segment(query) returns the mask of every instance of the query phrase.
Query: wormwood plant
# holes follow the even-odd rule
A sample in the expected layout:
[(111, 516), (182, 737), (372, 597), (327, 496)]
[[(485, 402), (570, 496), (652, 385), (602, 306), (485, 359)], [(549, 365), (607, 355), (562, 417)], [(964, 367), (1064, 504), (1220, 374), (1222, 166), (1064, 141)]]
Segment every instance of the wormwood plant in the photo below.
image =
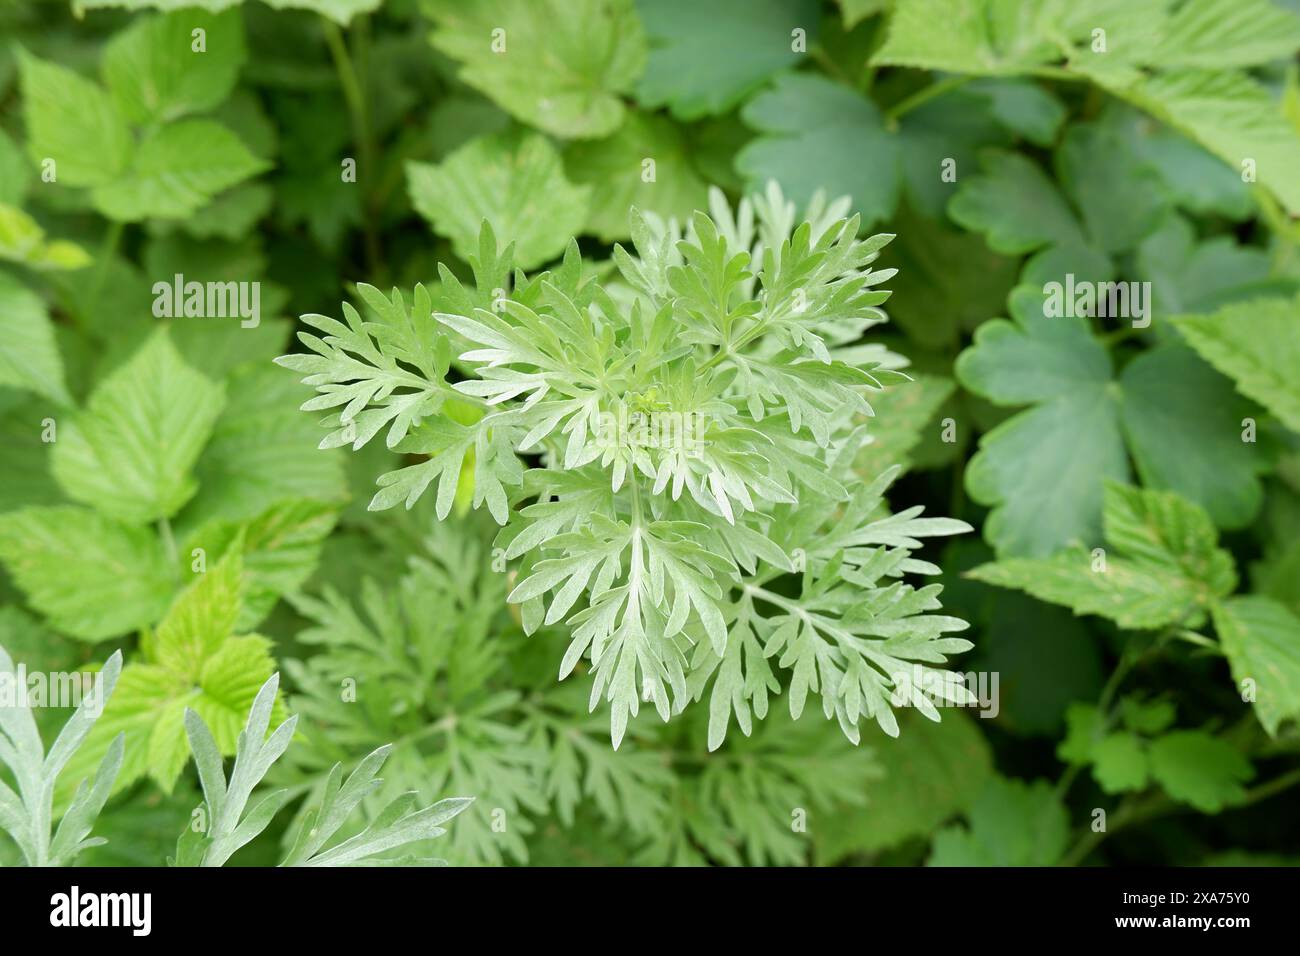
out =
[[(67, 866), (86, 850), (109, 842), (90, 833), (108, 800), (123, 759), (125, 733), (117, 733), (92, 778), (79, 780), (72, 800), (57, 819), (53, 811), (56, 782), (74, 754), (83, 746), (117, 685), (123, 668), (119, 651), (113, 654), (95, 677), (95, 683), (46, 753), (30, 706), (24, 695), (0, 708), (0, 761), (15, 778), (17, 792), (0, 778), (0, 828), (14, 838), (28, 866)], [(221, 752), (202, 716), (187, 707), (184, 713), (185, 730), (198, 770), (205, 801), (181, 836), (171, 865), (218, 867), (265, 830), (289, 796), (285, 789), (263, 794), (250, 810), (247, 806), (255, 788), (292, 741), (298, 717), (290, 717), (267, 736), (280, 682), (276, 673), (258, 691), (238, 740), (234, 765), (227, 781)], [(282, 866), (422, 866), (442, 864), (442, 860), (411, 854), (395, 856), (388, 852), (435, 838), (447, 832), (439, 825), (458, 815), (473, 801), (469, 798), (450, 798), (417, 810), (417, 795), (411, 791), (392, 800), (357, 834), (326, 847), (362, 801), (384, 783), (377, 776), (391, 748), (383, 746), (366, 756), (344, 780), (338, 763), (326, 775), (319, 798), (301, 815)], [(22, 675), (5, 649), (0, 646), (0, 673), (10, 685)]]
[[(292, 716), (267, 735), (278, 688), (278, 675), (274, 675), (258, 692), (239, 738), (234, 764), (228, 781), (223, 771), (221, 753), (206, 723), (193, 709), (185, 712), (185, 729), (197, 766), (205, 800), (197, 825), (183, 832), (178, 845), (174, 865), (218, 867), (266, 829), (289, 795), (282, 789), (263, 796), (248, 810), (248, 800), (257, 785), (290, 745), (298, 719)], [(367, 755), (344, 781), (338, 763), (328, 772), (319, 801), (302, 816), (282, 866), (411, 866), (443, 864), (441, 860), (407, 854), (403, 857), (383, 856), (385, 852), (445, 834), (440, 824), (456, 816), (473, 801), (468, 798), (450, 798), (423, 809), (416, 809), (416, 793), (406, 793), (387, 804), (359, 834), (325, 848), (363, 799), (383, 784), (376, 776), (390, 751), (384, 746)]]
[[(95, 721), (49, 703), (2, 714), (0, 862), (272, 864), (429, 859), (426, 840), (369, 852), (396, 837), (431, 835), (466, 796), (437, 853), (455, 864), (1199, 864), (1294, 861), (1300, 707), (1300, 28), (1293, 0), (514, 0), (53, 0), (0, 7), (0, 646), (33, 674), (118, 676)], [(960, 667), (980, 695), (979, 719), (929, 692), (970, 699), (944, 676), (965, 637)], [(268, 680), (283, 688), (264, 714)]]
[[(118, 651), (103, 665), (95, 691), (85, 696), (50, 748), (46, 750), (25, 692), (0, 708), (0, 761), (12, 774), (17, 792), (0, 778), (0, 827), (15, 840), (28, 866), (67, 866), (83, 851), (106, 841), (89, 837), (93, 824), (106, 802), (123, 757), (123, 737), (119, 734), (108, 748), (92, 778), (78, 780), (75, 793), (52, 834), (55, 782), (85, 739), (115, 687), (121, 671), (121, 655)], [(0, 645), (0, 672), (12, 690), (17, 668), (6, 650)]]
[[(618, 280), (593, 277), (572, 241), (557, 269), (528, 277), (484, 221), (469, 286), (443, 265), (437, 291), (417, 285), (409, 307), (401, 294), (358, 285), (369, 319), (345, 303), (343, 322), (316, 314), (302, 319), (321, 334), (299, 333), (309, 352), (278, 358), (318, 390), (304, 410), (333, 409), (321, 447), (361, 447), (385, 430), (388, 447), (422, 459), (380, 477), (370, 510), (415, 504), (436, 481), (436, 516), (447, 517), (464, 474), (476, 509), (483, 505), (502, 528), (496, 543), (520, 567), (508, 601), (519, 606), (526, 631), (564, 621), (571, 639), (558, 668), (562, 680), (585, 658), (592, 677), (590, 707), (607, 700), (615, 748), (644, 698), (665, 721), (711, 687), (709, 747), (721, 745), (732, 714), (745, 734), (767, 712), (769, 695), (786, 690), (791, 716), (798, 719), (811, 692), (855, 743), (863, 715), (897, 735), (893, 705), (915, 705), (937, 721), (939, 713), (921, 691), (948, 657), (972, 645), (946, 635), (967, 625), (937, 613), (939, 586), (913, 587), (901, 578), (938, 569), (912, 556), (921, 538), (970, 530), (964, 522), (920, 517), (920, 506), (890, 514), (878, 508), (889, 473), (863, 481), (853, 464), (868, 442), (869, 394), (897, 377), (881, 350), (854, 344), (883, 319), (884, 284), (897, 270), (870, 268), (892, 235), (858, 238), (859, 217), (842, 217), (848, 203), (814, 203), (803, 218), (772, 183), (766, 193), (731, 210), (720, 192), (683, 228), (631, 210), (632, 249), (614, 246)], [(967, 702), (961, 682), (940, 681), (949, 700)]]

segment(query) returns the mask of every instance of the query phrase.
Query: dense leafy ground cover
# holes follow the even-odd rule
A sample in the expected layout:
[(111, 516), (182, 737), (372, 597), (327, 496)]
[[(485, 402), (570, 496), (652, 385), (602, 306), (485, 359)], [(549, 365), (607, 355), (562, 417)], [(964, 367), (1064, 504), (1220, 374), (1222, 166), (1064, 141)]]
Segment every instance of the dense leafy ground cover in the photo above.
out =
[(1014, 864), (1290, 862), (1300, 850), (1294, 799), (1300, 760), (1300, 10), (1276, 0), (399, 0), (83, 1), (0, 6), (0, 832), (0, 863), (124, 865), (426, 863), (432, 855), (456, 864)]

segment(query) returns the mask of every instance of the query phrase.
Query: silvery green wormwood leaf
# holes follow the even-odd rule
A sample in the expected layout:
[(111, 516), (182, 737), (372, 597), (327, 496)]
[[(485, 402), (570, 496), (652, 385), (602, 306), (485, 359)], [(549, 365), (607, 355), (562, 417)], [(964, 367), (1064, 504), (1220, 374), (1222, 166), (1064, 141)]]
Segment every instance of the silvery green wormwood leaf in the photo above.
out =
[[(220, 750), (206, 723), (194, 710), (185, 709), (184, 724), (198, 770), (205, 801), (199, 826), (188, 828), (179, 839), (173, 865), (218, 867), (265, 830), (288, 799), (288, 791), (281, 789), (263, 795), (248, 809), (254, 790), (289, 746), (299, 719), (293, 715), (267, 736), (279, 683), (278, 673), (263, 685), (253, 703), (239, 741), (231, 774), (227, 780)], [(374, 816), (360, 833), (326, 848), (327, 842), (341, 829), (364, 798), (378, 788), (381, 782), (376, 776), (391, 748), (385, 745), (363, 759), (344, 782), (340, 763), (331, 769), (318, 805), (308, 811), (300, 823), (282, 866), (350, 866), (435, 865), (442, 862), (431, 858), (384, 856), (389, 851), (443, 835), (445, 829), (440, 826), (467, 808), (473, 798), (448, 798), (422, 809), (416, 809), (416, 793), (403, 794)]]
[[(712, 687), (710, 748), (721, 745), (732, 711), (747, 734), (750, 708), (774, 679), (771, 664), (789, 670), (789, 711), (796, 717), (810, 692), (855, 743), (863, 716), (897, 734), (891, 698), (902, 670), (940, 674), (947, 657), (972, 646), (948, 635), (966, 623), (937, 614), (939, 586), (914, 588), (904, 576), (936, 573), (935, 565), (910, 557), (923, 538), (969, 531), (965, 522), (919, 518), (919, 507), (889, 515), (882, 500), (896, 467), (864, 485), (853, 465), (870, 432), (871, 396), (906, 377), (847, 348), (880, 321), (891, 271), (870, 267), (892, 235), (858, 238), (859, 218), (840, 218), (848, 203), (815, 199), (804, 218), (773, 184), (733, 212), (719, 191), (683, 225), (631, 210), (632, 249), (614, 248), (620, 277), (601, 282), (588, 275), (572, 241), (559, 266), (532, 276), (511, 269), (513, 246), (502, 249), (485, 221), (472, 262), (478, 288), (470, 290), (444, 270), (442, 292), (417, 286), (413, 297), (357, 286), (366, 314), (345, 303), (345, 323), (314, 314), (302, 320), (322, 334), (299, 334), (308, 351), (279, 358), (319, 392), (303, 409), (334, 409), (323, 444), (361, 447), (385, 430), (388, 447), (424, 458), (381, 477), (370, 510), (413, 505), (434, 485), (439, 520), (464, 493), (503, 526), (498, 543), (519, 563), (511, 595), (527, 631), (563, 623), (572, 638), (559, 668), (562, 679), (585, 661), (592, 679), (590, 707), (607, 702), (615, 747), (644, 702), (666, 721)], [(919, 699), (912, 701), (935, 721), (939, 712)]]
[[(108, 798), (123, 757), (123, 737), (119, 734), (107, 749), (92, 779), (81, 779), (71, 803), (52, 835), (55, 786), (60, 774), (86, 738), (114, 690), (123, 664), (120, 650), (105, 662), (91, 691), (83, 695), (81, 702), (46, 753), (25, 693), (12, 704), (0, 705), (0, 760), (12, 773), (17, 792), (0, 780), (0, 827), (15, 840), (29, 866), (62, 866), (70, 864), (82, 850), (104, 843), (102, 839), (88, 837)], [(4, 648), (0, 646), (0, 673), (12, 680), (16, 672), (14, 662)]]

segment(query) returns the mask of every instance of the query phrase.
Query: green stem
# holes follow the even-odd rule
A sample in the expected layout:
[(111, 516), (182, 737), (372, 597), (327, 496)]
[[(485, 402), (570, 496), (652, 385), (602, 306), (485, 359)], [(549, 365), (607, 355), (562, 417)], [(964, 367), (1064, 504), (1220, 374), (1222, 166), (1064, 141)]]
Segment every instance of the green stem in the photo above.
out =
[(1300, 783), (1300, 767), (1290, 771), (1247, 791), (1243, 802), (1236, 806), (1249, 806), (1268, 799)]
[[(114, 256), (120, 243), (124, 230), (124, 223), (117, 220), (112, 220), (109, 225), (104, 239), (86, 299), (86, 310), (90, 309), (90, 304), (97, 301), (107, 275), (107, 271), (110, 261)], [(88, 323), (89, 317), (88, 311), (83, 311), (81, 318), (84, 324)]]
[(1292, 221), (1269, 192), (1262, 187), (1257, 187), (1253, 192), (1263, 220), (1277, 240), (1273, 255), (1273, 271), (1278, 274), (1285, 272), (1291, 259), (1295, 257), (1300, 236), (1300, 224)]
[[(1156, 638), (1149, 647), (1140, 652), (1134, 653), (1135, 642), (1131, 641), (1126, 644), (1114, 671), (1110, 675), (1099, 696), (1097, 708), (1101, 718), (1098, 729), (1099, 733), (1105, 730), (1111, 722), (1110, 710), (1115, 696), (1127, 675), (1149, 655), (1159, 653), (1172, 629), (1172, 628)], [(1084, 767), (1079, 764), (1071, 764), (1060, 778), (1055, 789), (1057, 799), (1063, 799), (1079, 773)]]
[[(1061, 862), (1062, 866), (1078, 866), (1108, 837), (1122, 829), (1158, 818), (1181, 812), (1189, 812), (1192, 808), (1175, 802), (1163, 794), (1157, 793), (1144, 798), (1131, 797), (1121, 802), (1107, 830), (1102, 832), (1088, 831), (1063, 858)], [(1268, 799), (1300, 784), (1300, 768), (1296, 768), (1246, 792), (1244, 799), (1227, 809), (1240, 809)]]
[(959, 75), (950, 77), (927, 86), (901, 101), (886, 111), (886, 117), (891, 125), (896, 124), (900, 118), (932, 99), (942, 95), (965, 84), (975, 77), (968, 75)]
[(179, 556), (174, 536), (169, 520), (164, 517), (158, 520), (158, 528), (163, 544), (168, 563), (174, 577), (180, 577)]
[[(370, 182), (374, 174), (374, 151), (366, 100), (360, 80), (342, 31), (338, 24), (322, 15), (325, 38), (333, 60), (348, 111), (359, 156), (358, 185)], [(381, 260), (378, 236), (374, 226), (374, 211), (370, 197), (363, 186), (363, 234), (366, 263), (370, 276), (378, 276), (381, 268)]]
[(837, 62), (820, 46), (814, 45), (808, 51), (810, 57), (827, 73), (833, 76), (845, 85), (856, 88), (853, 78), (846, 74)]
[(1144, 330), (1139, 327), (1130, 325), (1124, 326), (1101, 335), (1102, 344), (1109, 348), (1119, 343), (1141, 335)]
[(1175, 805), (1161, 794), (1156, 794), (1144, 801), (1131, 797), (1122, 802), (1110, 821), (1106, 830), (1099, 832), (1088, 830), (1062, 859), (1060, 865), (1069, 867), (1078, 866), (1103, 842), (1114, 833), (1135, 823), (1151, 819), (1183, 808)]

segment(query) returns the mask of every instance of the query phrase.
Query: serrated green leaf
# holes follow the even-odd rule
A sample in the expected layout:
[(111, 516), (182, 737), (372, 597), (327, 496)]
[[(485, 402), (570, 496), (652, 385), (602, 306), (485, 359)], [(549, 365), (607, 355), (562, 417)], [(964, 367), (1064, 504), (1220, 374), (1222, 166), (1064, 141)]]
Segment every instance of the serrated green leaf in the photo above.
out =
[(1300, 212), (1300, 185), (1291, 173), (1300, 163), (1300, 133), (1287, 121), (1276, 102), (1263, 87), (1242, 73), (1181, 70), (1152, 76), (1128, 86), (1110, 88), (1116, 93), (1187, 135), (1227, 163), (1239, 175), (1249, 171), (1280, 198), (1290, 212)]
[[(297, 412), (297, 407), (308, 394), (291, 376), (265, 363), (240, 367), (228, 379), (229, 400), (212, 427), (211, 437), (193, 468), (201, 489), (180, 517), (185, 529), (191, 530), (206, 522), (224, 520), (237, 522), (257, 518), (271, 505), (288, 499), (307, 498), (325, 502), (341, 502), (347, 495), (342, 451), (318, 449), (321, 432), (313, 418)], [(231, 336), (242, 341), (253, 334), (253, 330), (239, 330)]]
[(1253, 708), (1260, 722), (1271, 735), (1276, 735), (1283, 722), (1300, 718), (1300, 618), (1280, 602), (1259, 595), (1245, 595), (1218, 602), (1212, 608), (1214, 623), (1240, 693), (1252, 701)]
[(133, 150), (129, 128), (108, 95), (97, 85), (66, 68), (22, 52), (19, 57), (24, 117), (28, 134), (28, 154), (38, 165), (52, 159), (54, 181), (70, 186), (100, 186), (114, 179), (126, 169)]
[(259, 689), (275, 669), (268, 640), (257, 635), (231, 636), (240, 613), (241, 555), (234, 549), (179, 595), (151, 638), (143, 644), (144, 658), (126, 666), (120, 686), (76, 759), (94, 760), (120, 732), (125, 735), (125, 755), (115, 790), (122, 789), (147, 774), (169, 793), (190, 756), (185, 740), (184, 714), (187, 708), (197, 711), (208, 722), (221, 754), (233, 754), (244, 717)]
[(591, 187), (589, 213), (584, 229), (609, 242), (629, 238), (631, 234), (627, 210), (633, 207), (686, 223), (694, 210), (706, 208), (707, 186), (691, 165), (684, 137), (670, 121), (652, 114), (636, 112), (629, 114), (617, 132), (605, 139), (579, 142), (567, 147), (564, 156), (566, 172), (577, 185)]
[(173, 594), (174, 580), (160, 544), (152, 530), (121, 524), (82, 507), (30, 507), (0, 515), (0, 558), (32, 604), (59, 630), (83, 640), (96, 641), (136, 630), (154, 622), (166, 608)]
[(409, 163), (407, 169), (408, 186), (414, 207), (429, 221), (434, 230), (450, 239), (458, 255), (465, 259), (477, 254), (481, 224), (486, 218), (496, 234), (514, 242), (516, 264), (525, 269), (558, 257), (572, 236), (581, 231), (588, 214), (591, 187), (571, 184), (565, 177), (558, 151), (541, 135), (515, 132), (478, 138), (457, 150), (441, 164)]
[(83, 268), (91, 263), (90, 256), (77, 244), (64, 240), (47, 240), (44, 231), (33, 219), (20, 209), (0, 203), (0, 259), (17, 262), (41, 270), (74, 270)]
[(194, 548), (202, 548), (208, 560), (215, 560), (236, 544), (242, 543), (244, 577), (242, 611), (232, 627), (242, 632), (253, 628), (267, 616), (281, 595), (294, 592), (315, 570), (324, 538), (333, 530), (338, 514), (338, 503), (303, 499), (292, 499), (273, 505), (261, 514), (245, 522), (215, 520), (201, 526), (185, 539), (182, 553), (190, 554)]
[(52, 473), (69, 496), (115, 519), (142, 523), (173, 516), (194, 494), (198, 487), (192, 471), (224, 403), (224, 390), (184, 363), (164, 331), (159, 331), (124, 365), (101, 383), (82, 412), (64, 424), (52, 454)]
[(132, 222), (148, 218), (183, 219), (193, 214), (220, 192), (268, 168), (270, 164), (256, 156), (226, 127), (208, 119), (185, 119), (162, 127), (141, 141), (129, 166), (118, 179), (96, 185), (93, 196), (96, 208), (111, 219)]
[(646, 51), (641, 23), (630, 0), (425, 0), (424, 7), (438, 26), (431, 38), (435, 48), (461, 63), (460, 78), (489, 97), (515, 117), (561, 138), (601, 137), (614, 132), (623, 120), (624, 108), (619, 95), (630, 92), (644, 67)]
[(1300, 384), (1296, 372), (1300, 367), (1300, 337), (1296, 333), (1300, 320), (1300, 297), (1292, 299), (1274, 298), (1229, 305), (1212, 315), (1184, 316), (1177, 321), (1177, 329), (1199, 355), (1235, 382), (1238, 390), (1270, 410), (1290, 429), (1300, 433)]
[(1217, 547), (1217, 533), (1206, 512), (1172, 493), (1140, 490), (1112, 483), (1106, 486), (1105, 531), (1109, 550), (1099, 554), (1080, 547), (1071, 548), (1047, 558), (1005, 559), (973, 569), (970, 576), (990, 584), (1023, 590), (1039, 599), (1071, 607), (1077, 614), (1100, 614), (1129, 629), (1157, 628), (1170, 625), (1198, 626), (1215, 600), (1231, 592), (1237, 581), (1230, 554)]
[(47, 309), (41, 298), (8, 273), (0, 271), (0, 385), (12, 386), (31, 391), (60, 405), (72, 404), (64, 379), (63, 364)]
[[(135, 125), (169, 122), (187, 114), (208, 111), (223, 102), (232, 92), (245, 56), (242, 17), (236, 9), (214, 15), (192, 10), (137, 19), (108, 43), (103, 56), (102, 71), (109, 90), (122, 115)], [(202, 44), (193, 33), (202, 30)]]

